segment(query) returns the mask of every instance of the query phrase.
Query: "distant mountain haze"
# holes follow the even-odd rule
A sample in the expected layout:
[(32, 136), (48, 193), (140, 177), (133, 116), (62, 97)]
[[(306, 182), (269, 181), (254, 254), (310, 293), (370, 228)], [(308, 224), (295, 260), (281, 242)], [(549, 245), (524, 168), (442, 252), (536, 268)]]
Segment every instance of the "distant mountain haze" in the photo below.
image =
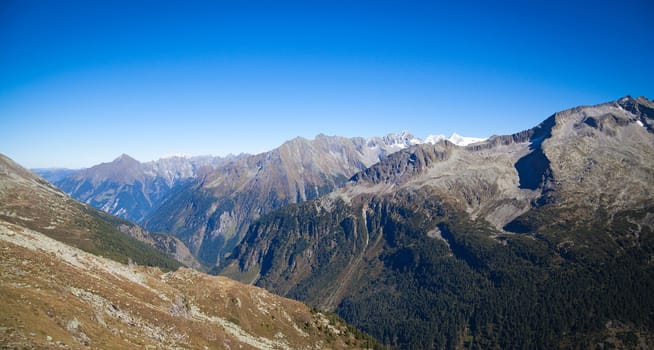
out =
[(66, 176), (61, 176), (61, 171), (45, 169), (33, 169), (58, 187), (75, 198), (111, 214), (139, 223), (143, 220), (145, 216), (158, 206), (168, 193), (176, 186), (236, 157), (225, 158), (205, 156), (199, 157), (184, 157), (176, 156), (145, 163), (141, 163), (127, 155), (123, 154), (111, 162), (100, 164), (90, 168), (71, 172)]

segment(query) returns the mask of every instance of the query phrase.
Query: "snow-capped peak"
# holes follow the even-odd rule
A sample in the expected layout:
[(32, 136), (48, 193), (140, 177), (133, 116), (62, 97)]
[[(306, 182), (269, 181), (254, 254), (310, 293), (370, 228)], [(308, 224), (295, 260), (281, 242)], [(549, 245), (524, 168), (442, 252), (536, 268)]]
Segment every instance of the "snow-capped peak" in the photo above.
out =
[(367, 140), (368, 147), (372, 149), (380, 147), (385, 148), (389, 148), (398, 150), (406, 148), (414, 145), (423, 143), (424, 142), (407, 131), (403, 131), (399, 133), (392, 133), (380, 138), (381, 137), (374, 137)]
[(448, 141), (458, 146), (466, 146), (474, 143), (481, 142), (486, 140), (486, 138), (469, 137), (465, 137), (460, 135), (456, 133), (453, 133), (448, 139)]
[(433, 135), (429, 135), (424, 141), (425, 143), (430, 144), (435, 144), (441, 141), (446, 139), (446, 136), (442, 134), (437, 134)]
[(474, 143), (481, 142), (486, 140), (486, 138), (470, 137), (465, 137), (460, 135), (454, 132), (449, 138), (442, 134), (429, 135), (424, 141), (424, 143), (435, 144), (441, 141), (446, 140), (458, 146), (466, 146)]
[(382, 138), (389, 145), (394, 145), (394, 144), (406, 146), (420, 144), (424, 142), (412, 134), (405, 130), (400, 133), (392, 133), (387, 135)]
[(368, 140), (368, 147), (372, 149), (382, 146), (397, 150), (420, 144), (435, 144), (441, 141), (446, 140), (458, 146), (467, 146), (467, 145), (486, 140), (486, 138), (470, 137), (464, 137), (454, 132), (448, 139), (444, 134), (435, 134), (427, 136), (424, 140), (416, 137), (407, 131), (403, 131), (401, 132), (388, 134), (381, 138), (375, 137)]

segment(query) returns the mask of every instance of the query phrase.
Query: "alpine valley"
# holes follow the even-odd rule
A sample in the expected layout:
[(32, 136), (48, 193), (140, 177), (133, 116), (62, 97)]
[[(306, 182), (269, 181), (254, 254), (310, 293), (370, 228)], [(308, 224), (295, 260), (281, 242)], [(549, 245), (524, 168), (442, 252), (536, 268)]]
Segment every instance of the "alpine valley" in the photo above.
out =
[[(319, 135), (313, 140), (296, 138), (269, 152), (255, 155), (192, 158), (176, 157), (143, 164), (125, 155), (112, 162), (77, 171), (38, 169), (64, 192), (99, 209), (143, 225), (145, 229), (101, 213), (74, 201), (74, 207), (94, 217), (69, 223), (70, 213), (23, 215), (24, 210), (47, 199), (42, 208), (73, 200), (15, 164), (7, 167), (58, 198), (55, 202), (44, 194), (33, 198), (25, 191), (6, 194), (4, 198), (19, 198), (11, 208), (3, 208), (6, 231), (40, 232), (93, 253), (102, 253), (98, 239), (84, 235), (109, 222), (114, 234), (152, 252), (149, 259), (136, 264), (176, 268), (166, 260), (175, 251), (188, 251), (182, 263), (235, 279), (337, 314), (391, 349), (451, 349), (654, 348), (654, 162), (654, 103), (646, 98), (626, 97), (596, 106), (583, 106), (556, 113), (532, 129), (486, 139), (434, 136), (421, 141), (407, 132), (368, 139)], [(164, 300), (176, 300), (175, 293), (188, 297), (195, 294), (170, 281), (211, 281), (201, 287), (207, 294), (228, 280), (183, 269), (166, 273), (138, 266), (141, 286), (151, 293), (163, 287)], [(368, 339), (338, 320), (341, 331), (326, 334), (310, 314), (290, 319), (307, 321), (312, 346), (371, 346)], [(257, 333), (253, 316), (242, 310), (239, 332)], [(199, 293), (183, 314), (194, 319), (198, 307), (208, 319), (214, 319), (200, 305)], [(262, 341), (249, 347), (282, 346)], [(265, 293), (255, 287), (236, 284), (238, 288)], [(116, 257), (120, 261), (136, 260), (130, 254)], [(157, 236), (175, 244), (157, 244)], [(296, 339), (283, 332), (283, 339)]]

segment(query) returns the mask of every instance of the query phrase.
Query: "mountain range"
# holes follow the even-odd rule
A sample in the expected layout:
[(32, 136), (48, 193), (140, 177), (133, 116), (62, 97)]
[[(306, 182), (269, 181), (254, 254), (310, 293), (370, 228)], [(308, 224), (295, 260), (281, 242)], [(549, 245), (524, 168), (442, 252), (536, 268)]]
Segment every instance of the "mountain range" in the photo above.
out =
[(296, 138), (269, 152), (210, 163), (167, 183), (160, 175), (146, 179), (142, 175), (127, 177), (130, 171), (107, 171), (93, 183), (94, 174), (103, 168), (141, 169), (143, 164), (123, 156), (113, 162), (68, 175), (55, 183), (77, 198), (111, 212), (132, 216), (150, 232), (164, 232), (177, 238), (206, 269), (333, 312), (392, 348), (504, 349), (601, 348), (646, 348), (654, 346), (654, 216), (654, 103), (648, 99), (627, 97), (599, 105), (578, 107), (556, 113), (533, 128), (512, 134), (481, 139), (435, 136), (421, 140), (406, 132), (368, 139), (319, 135), (313, 140)]
[(230, 160), (238, 158), (238, 156), (232, 156), (225, 158), (207, 156), (193, 157), (186, 157), (176, 156), (145, 163), (141, 163), (127, 155), (123, 154), (111, 162), (100, 164), (88, 169), (77, 170), (61, 169), (56, 170), (42, 169), (34, 169), (34, 171), (50, 181), (65, 192), (77, 199), (113, 215), (139, 223), (153, 210), (157, 207), (169, 192), (176, 186)]
[(654, 300), (651, 295), (654, 277), (654, 103), (644, 98), (625, 98), (601, 105), (576, 108), (554, 114), (536, 127), (512, 135), (495, 136), (484, 142), (460, 148), (448, 142), (417, 145), (393, 154), (351, 177), (344, 186), (320, 198), (276, 210), (251, 224), (242, 242), (235, 250), (221, 273), (330, 310), (395, 348), (592, 348), (653, 346)]
[[(220, 260), (240, 242), (252, 220), (282, 206), (318, 197), (331, 191), (342, 184), (351, 176), (395, 152), (418, 144), (435, 143), (445, 139), (444, 135), (431, 135), (424, 141), (406, 132), (366, 139), (362, 138), (348, 138), (319, 135), (313, 140), (298, 138), (285, 143), (277, 149), (257, 155), (243, 155), (226, 158), (212, 157), (170, 157), (143, 164), (124, 154), (113, 161), (74, 172), (62, 178), (59, 172), (37, 169), (44, 176), (53, 175), (52, 180), (55, 185), (73, 197), (111, 214), (142, 224), (149, 230), (170, 233), (183, 240), (197, 258), (210, 268), (220, 265)], [(484, 140), (454, 134), (448, 139), (461, 144), (467, 144)]]

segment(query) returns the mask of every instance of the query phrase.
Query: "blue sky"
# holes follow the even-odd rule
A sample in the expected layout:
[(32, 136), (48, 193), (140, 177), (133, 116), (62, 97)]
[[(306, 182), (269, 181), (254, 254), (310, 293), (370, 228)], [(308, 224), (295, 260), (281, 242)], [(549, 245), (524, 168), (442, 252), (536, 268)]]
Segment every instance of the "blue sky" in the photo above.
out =
[(312, 138), (318, 133), (347, 136), (372, 136), (407, 130), (420, 137), (438, 133), (477, 136), (512, 133), (532, 127), (556, 111), (576, 106), (605, 102), (626, 95), (654, 97), (653, 1), (470, 1), (302, 1), (68, 1), (4, 0), (0, 5), (0, 151), (27, 167), (87, 167), (127, 153), (144, 162), (170, 153), (201, 154), (256, 153), (269, 150), (294, 137)]

